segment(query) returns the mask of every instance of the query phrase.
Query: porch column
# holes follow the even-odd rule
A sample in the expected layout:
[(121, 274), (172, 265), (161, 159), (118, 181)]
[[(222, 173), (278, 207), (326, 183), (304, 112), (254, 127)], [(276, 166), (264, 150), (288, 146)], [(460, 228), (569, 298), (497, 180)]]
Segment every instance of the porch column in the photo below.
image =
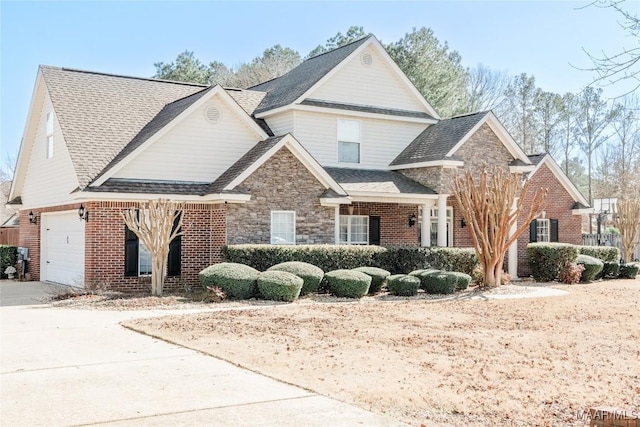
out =
[(438, 217), (437, 228), (438, 232), (437, 241), (437, 246), (442, 247), (447, 247), (447, 213), (446, 209), (447, 205), (447, 199), (448, 195), (438, 195)]
[[(518, 243), (516, 239), (508, 249), (508, 271), (509, 275), (513, 277), (517, 277), (518, 251)], [(510, 239), (516, 231), (517, 227), (517, 220), (511, 227), (508, 235)], [(512, 213), (517, 207), (517, 199), (515, 199), (512, 208)]]
[(335, 208), (335, 215), (334, 213), (335, 218), (334, 239), (335, 244), (338, 245), (340, 242), (340, 205), (336, 205)]
[(431, 234), (430, 230), (431, 226), (431, 209), (432, 203), (425, 203), (422, 207), (422, 213), (421, 236), (421, 247), (427, 247), (431, 246)]

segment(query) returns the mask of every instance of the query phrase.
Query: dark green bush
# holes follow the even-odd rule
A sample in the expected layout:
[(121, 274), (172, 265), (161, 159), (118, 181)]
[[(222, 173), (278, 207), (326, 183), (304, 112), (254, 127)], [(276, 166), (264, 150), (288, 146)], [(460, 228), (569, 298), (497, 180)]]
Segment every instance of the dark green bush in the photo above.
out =
[(304, 280), (291, 272), (273, 270), (260, 273), (257, 279), (257, 285), (261, 295), (268, 300), (292, 302), (297, 299), (300, 294)]
[(460, 272), (450, 272), (447, 274), (450, 274), (456, 277), (457, 281), (457, 290), (462, 290), (467, 289), (472, 279), (472, 277), (468, 274)]
[(274, 265), (267, 270), (270, 271), (285, 271), (294, 274), (299, 277), (304, 281), (300, 295), (304, 295), (317, 292), (320, 284), (324, 275), (323, 270), (316, 266), (305, 262), (291, 261)]
[(199, 273), (199, 278), (201, 285), (205, 288), (208, 286), (216, 286), (222, 289), (230, 299), (246, 299), (250, 298), (256, 293), (257, 285), (256, 285), (259, 272), (255, 269), (247, 265), (235, 263), (222, 263), (215, 264), (206, 268)]
[(619, 272), (620, 268), (620, 264), (617, 262), (606, 262), (605, 260), (603, 268), (601, 272), (598, 276), (598, 278), (610, 279), (614, 279), (618, 277)]
[(457, 288), (458, 279), (455, 274), (448, 272), (441, 271), (439, 272), (435, 272), (424, 274), (420, 277), (424, 290), (429, 294), (453, 294)]
[(427, 264), (431, 267), (440, 270), (461, 272), (470, 275), (478, 264), (478, 259), (474, 249), (472, 248), (435, 247), (430, 247), (426, 257)]
[(10, 266), (16, 267), (17, 259), (17, 247), (10, 245), (0, 245), (0, 278), (7, 278), (7, 275), (5, 273), (5, 269)]
[(613, 262), (618, 263), (620, 260), (620, 251), (617, 247), (605, 246), (578, 246), (579, 254), (586, 255), (599, 259), (604, 262)]
[(425, 283), (422, 279), (434, 273), (438, 273), (442, 272), (440, 270), (432, 269), (419, 269), (417, 270), (412, 271), (408, 274), (411, 276), (417, 277), (421, 282), (421, 288), (425, 290)]
[(426, 247), (404, 246), (397, 246), (393, 247), (387, 247), (383, 252), (376, 255), (376, 265), (395, 274), (406, 274), (407, 272), (419, 269), (428, 268), (427, 255), (430, 249)]
[(350, 269), (366, 265), (378, 266), (375, 261), (377, 255), (385, 251), (382, 247), (374, 246), (328, 245), (272, 245), (264, 244), (258, 245), (249, 244), (245, 245), (229, 245), (222, 248), (223, 261), (246, 264), (262, 272), (277, 264), (292, 261), (306, 262), (318, 267), (324, 271), (330, 271), (338, 269)]
[(626, 264), (621, 264), (620, 267), (618, 278), (621, 279), (635, 279), (638, 273), (640, 268), (640, 264), (633, 264), (630, 263)]
[(359, 298), (367, 294), (371, 283), (371, 277), (363, 273), (357, 271), (341, 269), (329, 272), (324, 275), (326, 279), (331, 293), (338, 297)]
[(373, 294), (380, 292), (387, 278), (391, 274), (386, 270), (375, 267), (359, 267), (352, 270), (356, 271), (361, 272), (371, 277), (371, 284), (368, 293)]
[(604, 263), (600, 260), (596, 258), (586, 255), (579, 255), (577, 258), (576, 263), (584, 266), (584, 270), (581, 276), (581, 282), (588, 282), (594, 280), (604, 267)]
[(530, 243), (527, 247), (530, 269), (535, 280), (541, 282), (548, 282), (556, 279), (561, 268), (565, 266), (567, 262), (575, 262), (578, 255), (578, 249), (575, 245), (558, 243)]
[(420, 286), (421, 282), (419, 278), (414, 276), (398, 274), (387, 277), (387, 286), (389, 291), (392, 295), (403, 296), (415, 296), (417, 293)]

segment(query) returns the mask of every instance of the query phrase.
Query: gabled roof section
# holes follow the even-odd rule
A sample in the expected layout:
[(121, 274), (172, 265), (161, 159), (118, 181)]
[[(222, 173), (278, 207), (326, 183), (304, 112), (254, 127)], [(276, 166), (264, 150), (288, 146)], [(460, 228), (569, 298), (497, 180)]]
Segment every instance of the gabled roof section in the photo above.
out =
[(217, 85), (204, 89), (199, 92), (166, 105), (123, 149), (105, 168), (91, 185), (99, 185), (103, 183), (128, 162), (156, 140), (205, 102), (217, 94), (222, 97), (246, 122), (260, 138), (267, 138), (268, 134), (255, 122), (221, 86)]
[(384, 170), (370, 170), (326, 167), (325, 170), (350, 194), (372, 193), (379, 194), (386, 193), (390, 195), (414, 194), (433, 195), (438, 194), (430, 188), (424, 186), (397, 172)]
[(439, 121), (437, 124), (430, 126), (419, 135), (391, 162), (391, 166), (438, 161), (446, 159), (448, 152), (458, 144), (483, 118), (488, 112), (481, 112), (457, 117)]
[(40, 66), (39, 70), (48, 91), (81, 187), (85, 187), (167, 104), (202, 91), (206, 86), (202, 85), (124, 76), (48, 66)]
[(586, 199), (570, 180), (550, 154), (540, 154), (531, 156), (538, 160), (537, 164), (534, 170), (529, 174), (528, 179), (531, 179), (535, 174), (543, 165), (547, 165), (556, 178), (563, 186), (567, 192), (571, 195), (575, 202), (573, 209), (586, 209), (589, 207), (589, 203)]
[(317, 107), (336, 109), (359, 112), (394, 116), (415, 118), (431, 120), (435, 120), (432, 116), (425, 112), (386, 108), (382, 108), (364, 105), (343, 103), (331, 102), (307, 98), (300, 103), (300, 105), (305, 105)]
[(328, 73), (367, 41), (373, 37), (371, 35), (343, 46), (308, 59), (304, 61), (298, 66), (282, 76), (249, 88), (254, 91), (259, 91), (266, 92), (266, 95), (254, 112), (256, 114), (291, 104), (306, 93)]
[(524, 165), (531, 165), (531, 161), (513, 139), (505, 128), (491, 111), (483, 111), (442, 120), (436, 124), (428, 127), (404, 150), (394, 159), (390, 165), (394, 170), (409, 165), (456, 160), (455, 152), (486, 122), (513, 157)]
[(322, 167), (290, 133), (283, 136), (272, 137), (258, 143), (252, 148), (248, 152), (221, 175), (210, 187), (208, 193), (218, 193), (224, 191), (232, 191), (256, 170), (283, 147), (288, 148), (291, 153), (328, 189), (330, 189), (341, 195), (346, 195), (345, 191), (340, 186)]

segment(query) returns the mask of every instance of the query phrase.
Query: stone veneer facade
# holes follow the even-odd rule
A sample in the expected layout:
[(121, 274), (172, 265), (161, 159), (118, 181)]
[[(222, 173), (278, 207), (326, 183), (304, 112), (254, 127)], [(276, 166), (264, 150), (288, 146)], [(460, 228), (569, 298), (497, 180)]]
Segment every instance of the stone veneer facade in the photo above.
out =
[(288, 149), (284, 146), (237, 187), (251, 194), (251, 199), (248, 203), (227, 205), (227, 240), (228, 244), (257, 243), (270, 244), (271, 211), (296, 211), (296, 244), (333, 244), (335, 239), (335, 208), (320, 206), (320, 196), (327, 190)]

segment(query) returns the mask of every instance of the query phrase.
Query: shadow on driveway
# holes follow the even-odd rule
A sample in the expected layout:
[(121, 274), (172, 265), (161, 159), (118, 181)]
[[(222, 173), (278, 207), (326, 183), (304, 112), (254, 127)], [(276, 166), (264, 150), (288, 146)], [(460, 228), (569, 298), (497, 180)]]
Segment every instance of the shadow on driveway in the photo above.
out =
[(20, 282), (8, 280), (0, 280), (0, 307), (30, 305), (39, 305), (48, 304), (53, 296), (70, 291), (70, 288), (66, 286), (42, 282)]

